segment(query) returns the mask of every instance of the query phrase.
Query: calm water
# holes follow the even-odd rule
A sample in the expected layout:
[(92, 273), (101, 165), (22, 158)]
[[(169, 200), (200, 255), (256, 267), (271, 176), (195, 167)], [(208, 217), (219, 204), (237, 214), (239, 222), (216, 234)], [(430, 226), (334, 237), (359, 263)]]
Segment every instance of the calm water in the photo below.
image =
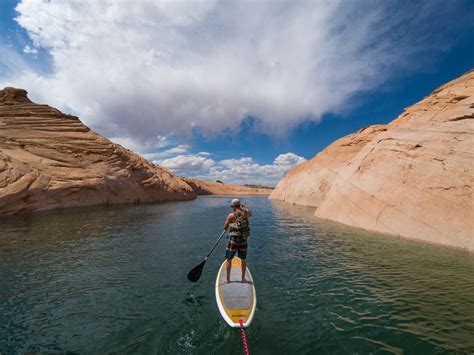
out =
[[(228, 209), (229, 198), (208, 197), (189, 202), (106, 208), (92, 208), (43, 213), (32, 216), (0, 219), (0, 353), (44, 352), (178, 354), (242, 354), (239, 331), (227, 327), (218, 312), (214, 295), (214, 278), (224, 253), (223, 242), (207, 263), (200, 281), (196, 284), (188, 283), (186, 273), (200, 261), (219, 234)], [(246, 202), (253, 210), (249, 264), (256, 283), (258, 302), (256, 316), (247, 333), (251, 353), (256, 354), (439, 353), (474, 353), (474, 255), (370, 234), (315, 219), (311, 209), (271, 202), (264, 198), (246, 198)]]

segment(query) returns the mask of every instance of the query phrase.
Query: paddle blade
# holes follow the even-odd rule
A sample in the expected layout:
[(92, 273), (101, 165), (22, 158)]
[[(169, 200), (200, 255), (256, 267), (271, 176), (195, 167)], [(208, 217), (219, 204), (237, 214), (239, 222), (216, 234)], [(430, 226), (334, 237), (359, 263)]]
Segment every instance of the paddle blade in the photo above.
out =
[(197, 282), (199, 279), (202, 273), (206, 260), (205, 260), (195, 267), (189, 272), (187, 278), (188, 276), (189, 281), (193, 282)]

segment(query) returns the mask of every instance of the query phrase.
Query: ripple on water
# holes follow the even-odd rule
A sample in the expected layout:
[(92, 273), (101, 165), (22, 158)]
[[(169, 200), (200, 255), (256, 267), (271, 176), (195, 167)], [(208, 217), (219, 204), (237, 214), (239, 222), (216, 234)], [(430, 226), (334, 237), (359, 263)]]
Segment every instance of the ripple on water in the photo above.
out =
[[(213, 197), (183, 203), (79, 209), (3, 219), (0, 240), (0, 352), (159, 353), (177, 354), (242, 353), (239, 331), (228, 328), (219, 316), (214, 297), (215, 274), (223, 258), (224, 241), (208, 261), (200, 281), (193, 285), (186, 280), (186, 273), (200, 261), (219, 234), (222, 222), (228, 211), (228, 199)], [(246, 198), (254, 213), (248, 261), (257, 287), (258, 304), (254, 322), (247, 332), (250, 349), (255, 353), (343, 354), (350, 353), (424, 353), (445, 352), (472, 353), (474, 348), (474, 257), (470, 255), (364, 232), (313, 218), (313, 209), (270, 202), (264, 198)]]

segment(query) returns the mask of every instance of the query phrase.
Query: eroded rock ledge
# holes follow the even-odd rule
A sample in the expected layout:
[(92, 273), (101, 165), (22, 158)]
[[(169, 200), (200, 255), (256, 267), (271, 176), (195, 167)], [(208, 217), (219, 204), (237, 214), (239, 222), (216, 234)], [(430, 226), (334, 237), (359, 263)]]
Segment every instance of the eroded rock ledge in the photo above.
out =
[(26, 90), (11, 88), (0, 89), (0, 214), (26, 213), (41, 210), (88, 205), (184, 200), (195, 198), (195, 193), (187, 183), (164, 168), (151, 164), (136, 154), (91, 131), (77, 117), (63, 114), (58, 110), (48, 106), (33, 103), (28, 99)]
[(269, 198), (316, 207), (315, 216), (366, 229), (441, 245), (459, 248), (474, 252), (474, 203), (472, 186), (474, 181), (474, 70), (444, 85), (418, 103), (406, 109), (398, 118), (384, 126), (371, 126), (336, 141), (312, 159), (292, 169), (279, 183)]

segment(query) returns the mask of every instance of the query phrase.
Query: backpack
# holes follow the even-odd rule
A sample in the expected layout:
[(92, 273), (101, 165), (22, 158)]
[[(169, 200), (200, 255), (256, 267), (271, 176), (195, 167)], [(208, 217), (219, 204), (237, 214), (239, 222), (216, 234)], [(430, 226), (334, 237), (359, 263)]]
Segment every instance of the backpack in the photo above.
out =
[(250, 232), (249, 221), (246, 215), (245, 211), (236, 211), (234, 212), (235, 220), (232, 224), (230, 224), (231, 229), (229, 234), (232, 236), (235, 236), (239, 238), (244, 241), (248, 239)]

